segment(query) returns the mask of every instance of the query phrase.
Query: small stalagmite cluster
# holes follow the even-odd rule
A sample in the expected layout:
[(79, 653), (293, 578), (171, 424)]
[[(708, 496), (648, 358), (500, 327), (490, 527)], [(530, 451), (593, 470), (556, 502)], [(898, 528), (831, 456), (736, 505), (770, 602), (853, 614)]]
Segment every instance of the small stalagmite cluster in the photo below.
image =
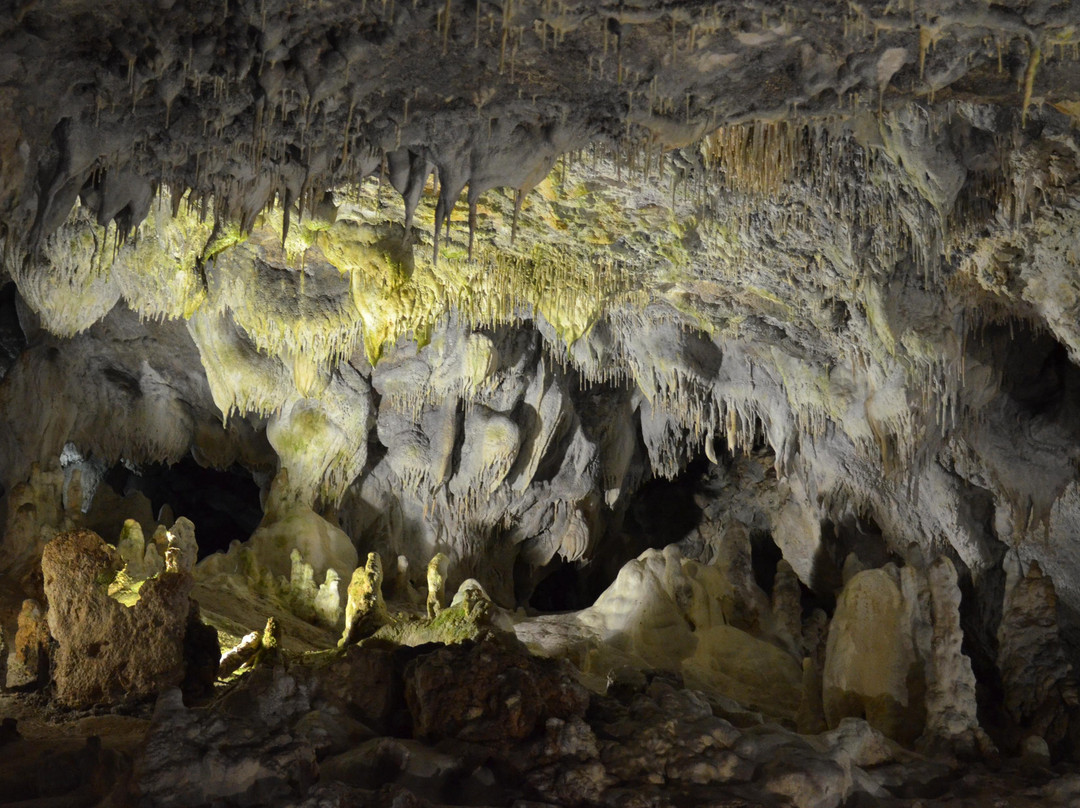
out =
[(1080, 3), (970, 1), (831, 3), (490, 0), (116, 2), (75, 0), (0, 8), (0, 801), (24, 806), (603, 806), (1075, 805), (1080, 798), (1080, 289)]

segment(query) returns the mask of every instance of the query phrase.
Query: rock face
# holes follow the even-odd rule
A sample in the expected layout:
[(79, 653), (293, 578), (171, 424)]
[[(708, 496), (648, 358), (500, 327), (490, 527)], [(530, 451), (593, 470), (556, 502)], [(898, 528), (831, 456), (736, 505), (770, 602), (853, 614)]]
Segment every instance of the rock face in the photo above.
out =
[[(1079, 349), (1072, 261), (1079, 165), (1073, 132), (1080, 89), (1066, 61), (1077, 24), (1073, 7), (1020, 4), (1003, 16), (973, 0), (901, 14), (883, 0), (846, 12), (820, 2), (782, 10), (722, 3), (709, 10), (644, 0), (630, 13), (605, 7), (558, 10), (534, 1), (446, 16), (437, 3), (352, 9), (334, 1), (300, 13), (276, 0), (233, 2), (225, 29), (182, 0), (154, 13), (77, 1), (56, 8), (33, 4), (3, 21), (5, 94), (0, 207), (12, 316), (25, 341), (4, 368), (0, 408), (14, 428), (3, 431), (0, 476), (10, 490), (72, 443), (83, 456), (104, 462), (169, 462), (190, 454), (211, 467), (240, 463), (261, 476), (289, 470), (288, 496), (319, 513), (334, 511), (350, 538), (416, 569), (442, 551), (458, 579), (477, 577), (498, 604), (513, 605), (562, 564), (600, 557), (618, 540), (633, 496), (650, 477), (676, 477), (697, 454), (726, 459), (759, 441), (771, 450), (776, 502), (758, 528), (772, 533), (803, 585), (823, 588), (815, 561), (834, 552), (821, 527), (864, 513), (887, 545), (943, 537), (971, 572), (996, 566), (997, 543), (1022, 544), (1033, 527), (1048, 525), (1051, 540), (1030, 550), (1054, 579), (1079, 565), (1067, 538), (1080, 510), (1072, 468), (1080, 427), (1067, 405)], [(304, 554), (323, 587), (326, 569)], [(49, 412), (32, 405), (48, 389)]]
[[(9, 628), (23, 599), (47, 597), (57, 699), (75, 707), (156, 693), (196, 669), (204, 691), (213, 684), (212, 639), (189, 604), (192, 585), (215, 599), (217, 630), (239, 638), (258, 625), (297, 627), (305, 651), (346, 640), (332, 663), (337, 690), (361, 643), (411, 646), (511, 630), (533, 650), (568, 659), (597, 693), (612, 681), (611, 719), (590, 717), (560, 672), (490, 642), (411, 655), (410, 714), (421, 736), (508, 745), (500, 760), (528, 787), (483, 794), (486, 764), (426, 755), (400, 737), (333, 752), (341, 793), (313, 793), (315, 743), (287, 742), (279, 756), (265, 736), (293, 732), (318, 688), (293, 682), (270, 629), (255, 660), (277, 677), (251, 700), (296, 711), (239, 726), (259, 737), (234, 758), (224, 728), (164, 697), (144, 790), (150, 804), (178, 800), (168, 766), (206, 752), (206, 802), (274, 798), (348, 803), (388, 759), (394, 787), (429, 770), (437, 803), (457, 776), (494, 804), (535, 797), (563, 804), (648, 804), (708, 802), (695, 787), (751, 781), (761, 798), (817, 807), (880, 797), (890, 781), (880, 734), (946, 760), (992, 753), (979, 716), (1005, 753), (1023, 752), (1030, 767), (1078, 753), (1075, 620), (1080, 611), (1080, 273), (1080, 4), (1066, 1), (823, 2), (383, 2), (234, 0), (215, 13), (196, 0), (19, 2), (0, 8), (0, 620)], [(157, 531), (150, 494), (136, 490), (142, 467), (187, 459), (250, 481), (266, 511), (259, 527), (200, 548), (185, 517)], [(15, 640), (29, 667), (45, 641), (31, 608)], [(622, 758), (597, 728), (624, 739), (641, 730), (636, 762)], [(766, 726), (772, 721), (826, 732), (815, 742)], [(403, 730), (405, 706), (386, 706), (385, 730)], [(381, 567), (361, 559), (394, 559), (384, 602)], [(86, 530), (121, 537), (115, 552)], [(732, 736), (724, 722), (767, 727)], [(427, 583), (426, 621), (414, 614)], [(272, 761), (252, 774), (245, 756)]]
[(856, 572), (845, 584), (829, 627), (822, 680), (824, 713), (830, 727), (837, 727), (845, 717), (864, 718), (869, 724), (894, 739), (909, 745), (918, 739), (919, 745), (938, 754), (951, 753), (969, 757), (992, 754), (993, 745), (979, 724), (975, 678), (969, 658), (961, 650), (964, 635), (960, 623), (960, 594), (955, 569), (947, 557), (939, 557), (925, 571), (909, 566), (899, 569), (893, 565)]
[[(569, 656), (589, 675), (606, 678), (611, 670), (625, 666), (682, 673), (689, 685), (782, 719), (794, 721), (802, 699), (802, 673), (800, 664), (786, 647), (790, 642), (783, 628), (774, 630), (765, 595), (751, 577), (735, 574), (732, 567), (707, 566), (684, 557), (674, 544), (661, 551), (649, 550), (623, 567), (613, 584), (598, 597), (594, 605), (579, 612), (518, 623), (515, 628), (518, 637), (539, 653)], [(728, 622), (743, 626), (754, 625), (753, 633)]]
[(3, 541), (0, 545), (0, 568), (7, 574), (20, 579), (32, 572), (46, 543), (61, 530), (70, 527), (72, 513), (66, 512), (63, 506), (64, 476), (57, 465), (45, 470), (36, 465), (32, 467), (29, 478), (13, 487), (6, 497), (6, 521), (4, 525)]
[(138, 600), (128, 607), (109, 595), (107, 589), (122, 566), (119, 553), (91, 531), (75, 531), (58, 535), (46, 547), (41, 560), (48, 607), (49, 630), (57, 644), (53, 670), (57, 699), (68, 706), (83, 707), (150, 696), (181, 683), (185, 675), (184, 645), (191, 603), (189, 595), (195, 580), (183, 569), (147, 579), (138, 590)]
[(897, 569), (866, 570), (855, 575), (845, 586), (830, 626), (823, 679), (825, 714), (830, 726), (837, 726), (845, 716), (861, 717), (890, 736), (912, 741), (921, 734), (925, 712), (924, 695), (921, 691), (921, 673)]
[(465, 741), (496, 743), (522, 740), (540, 730), (550, 718), (565, 720), (583, 715), (588, 704), (588, 695), (561, 664), (528, 656), (522, 649), (507, 648), (497, 643), (483, 641), (460, 646), (449, 646), (412, 662), (406, 672), (405, 696), (417, 736), (425, 738), (455, 738)]
[(940, 557), (931, 564), (927, 574), (927, 582), (930, 598), (930, 622), (932, 626), (928, 662), (926, 666), (926, 706), (927, 714), (923, 745), (933, 750), (941, 747), (970, 756), (978, 753), (986, 755), (992, 751), (992, 744), (979, 724), (976, 683), (970, 660), (962, 651), (963, 633), (960, 622), (960, 593), (955, 568), (948, 558)]
[(41, 606), (35, 599), (25, 599), (18, 617), (13, 649), (8, 659), (5, 648), (6, 678), (6, 687), (36, 687), (45, 684), (48, 678), (50, 664), (49, 655), (50, 635)]
[(309, 695), (280, 669), (264, 669), (229, 695), (217, 713), (186, 709), (179, 689), (166, 690), (157, 702), (146, 743), (133, 775), (134, 786), (141, 804), (162, 808), (225, 801), (248, 806), (264, 800), (283, 800), (303, 792), (314, 779), (316, 770), (315, 747), (303, 738), (281, 737), (281, 730), (309, 708)]
[(1007, 566), (1006, 587), (998, 636), (998, 666), (1001, 672), (1005, 694), (1005, 709), (1023, 734), (1041, 737), (1049, 744), (1058, 744), (1068, 732), (1070, 720), (1080, 702), (1073, 670), (1064, 654), (1058, 631), (1056, 594), (1052, 580), (1045, 575), (1035, 561), (1024, 572), (1015, 558)]

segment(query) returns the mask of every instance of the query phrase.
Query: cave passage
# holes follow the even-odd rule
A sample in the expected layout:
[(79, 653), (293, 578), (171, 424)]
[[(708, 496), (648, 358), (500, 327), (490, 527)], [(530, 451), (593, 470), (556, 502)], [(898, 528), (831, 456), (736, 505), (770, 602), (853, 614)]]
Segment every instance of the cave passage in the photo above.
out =
[(257, 527), (262, 518), (259, 488), (248, 471), (238, 464), (221, 470), (201, 467), (189, 456), (172, 465), (149, 463), (133, 468), (119, 463), (106, 473), (104, 481), (125, 497), (136, 490), (150, 499), (153, 513), (157, 515), (165, 504), (171, 508), (174, 518), (185, 517), (195, 523), (200, 559), (215, 552), (227, 550), (233, 540), (246, 540)]

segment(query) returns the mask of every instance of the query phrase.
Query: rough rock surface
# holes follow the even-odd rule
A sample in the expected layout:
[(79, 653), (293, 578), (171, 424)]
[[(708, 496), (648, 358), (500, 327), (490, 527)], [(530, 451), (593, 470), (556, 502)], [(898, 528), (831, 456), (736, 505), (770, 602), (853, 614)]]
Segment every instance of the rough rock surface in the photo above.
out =
[[(604, 679), (619, 666), (664, 669), (682, 674), (691, 685), (779, 718), (794, 720), (802, 699), (802, 671), (799, 663), (785, 647), (786, 634), (774, 633), (766, 597), (750, 575), (734, 575), (731, 566), (704, 565), (684, 557), (674, 544), (661, 551), (649, 550), (627, 564), (591, 607), (574, 613), (541, 617), (515, 624), (516, 636), (541, 654), (571, 657), (586, 674)], [(754, 625), (754, 634), (730, 624), (729, 619), (742, 626)], [(764, 670), (771, 672), (767, 678), (759, 674)]]
[(123, 565), (118, 552), (91, 531), (75, 531), (58, 535), (46, 547), (42, 557), (49, 631), (57, 644), (52, 673), (58, 701), (66, 705), (83, 707), (154, 695), (183, 681), (185, 674), (184, 642), (187, 633), (193, 577), (187, 571), (165, 572), (142, 583), (137, 601), (128, 607), (108, 594), (107, 588)]
[(860, 572), (847, 583), (838, 601), (836, 613), (830, 625), (823, 680), (825, 714), (830, 726), (835, 726), (846, 716), (861, 717), (890, 736), (912, 741), (921, 734), (925, 711), (916, 651), (897, 571), (894, 567)]
[(1058, 631), (1055, 590), (1051, 579), (1044, 575), (1037, 562), (1032, 562), (1025, 572), (1014, 559), (1006, 568), (1008, 573), (1001, 622), (998, 632), (998, 665), (1002, 676), (1005, 695), (1005, 708), (1023, 733), (1043, 738), (1048, 744), (1058, 744), (1068, 731), (1070, 718), (1080, 703), (1072, 667), (1065, 657)]
[[(264, 623), (291, 627), (268, 665), (325, 645), (345, 628), (348, 581), (366, 553), (404, 560), (392, 589), (410, 603), (430, 558), (428, 621), (388, 622), (372, 642), (459, 638), (487, 630), (472, 612), (571, 662), (590, 686), (633, 691), (650, 762), (629, 782), (609, 766), (600, 718), (506, 719), (533, 757), (509, 764), (522, 787), (483, 792), (499, 769), (457, 747), (442, 757), (399, 739), (330, 750), (350, 782), (307, 789), (314, 743), (293, 745), (294, 714), (246, 728), (259, 738), (232, 755), (211, 713), (177, 713), (178, 738), (205, 733), (222, 761), (206, 799), (441, 803), (460, 778), (476, 803), (708, 804), (716, 784), (747, 786), (746, 799), (823, 806), (917, 794), (941, 771), (921, 760), (876, 761), (874, 728), (944, 759), (990, 752), (980, 721), (1006, 755), (1019, 753), (1030, 776), (1080, 749), (1075, 678), (1080, 607), (1080, 370), (1080, 70), (1080, 3), (1039, 0), (836, 3), (494, 0), (470, 3), (237, 0), (218, 10), (192, 0), (19, 2), (0, 8), (0, 621), (7, 628), (25, 598), (60, 580), (46, 542), (79, 526), (112, 537), (132, 518), (118, 554), (95, 547), (71, 564), (88, 592), (106, 572), (113, 597), (61, 593), (48, 618), (59, 643), (57, 694), (132, 685), (147, 691), (175, 679), (175, 637), (199, 656), (186, 590), (197, 551), (206, 556), (193, 577), (214, 603), (215, 630), (235, 640)], [(173, 542), (155, 532), (158, 503), (137, 489), (141, 468), (190, 458), (205, 469), (231, 470), (260, 490), (264, 521), (203, 545), (176, 519)], [(515, 710), (457, 682), (473, 719), (430, 696), (451, 725), (482, 734)], [(745, 730), (736, 745), (705, 754), (706, 706)], [(1077, 791), (1069, 779), (1032, 783), (1022, 798), (1070, 801)], [(444, 610), (446, 590), (474, 580), (487, 597)], [(705, 696), (662, 693), (654, 668), (699, 689)], [(155, 656), (142, 684), (117, 656), (130, 646), (131, 660)], [(830, 732), (822, 748), (769, 721)], [(245, 756), (278, 762), (245, 780)], [(146, 794), (175, 800), (165, 773)], [(340, 741), (325, 715), (304, 725)], [(170, 630), (140, 631), (147, 608)], [(278, 757), (260, 732), (290, 737)], [(205, 751), (194, 742), (163, 761)], [(365, 779), (386, 758), (387, 780)], [(484, 688), (512, 687), (485, 672)]]
[(383, 577), (382, 563), (379, 554), (373, 552), (368, 555), (365, 565), (354, 570), (347, 591), (347, 601), (345, 613), (345, 628), (340, 642), (341, 646), (356, 641), (373, 633), (389, 619), (382, 591)]
[(36, 687), (46, 684), (50, 663), (50, 634), (41, 605), (35, 599), (25, 599), (18, 616), (17, 629), (10, 658), (4, 650), (6, 668), (5, 675), (6, 687)]
[(415, 661), (406, 671), (406, 700), (412, 715), (415, 734), (423, 738), (456, 738), (466, 741), (497, 743), (525, 739), (543, 727), (549, 717), (565, 720), (583, 715), (588, 704), (588, 695), (560, 663), (532, 657), (522, 649), (484, 640), (457, 646), (448, 646)]
[(133, 784), (141, 804), (152, 806), (191, 806), (223, 801), (240, 805), (268, 804), (298, 795), (311, 784), (317, 771), (314, 746), (309, 742), (281, 731), (309, 708), (307, 694), (280, 669), (263, 668), (234, 690), (211, 711), (186, 709), (179, 689), (168, 689), (158, 698), (144, 750), (135, 767)]

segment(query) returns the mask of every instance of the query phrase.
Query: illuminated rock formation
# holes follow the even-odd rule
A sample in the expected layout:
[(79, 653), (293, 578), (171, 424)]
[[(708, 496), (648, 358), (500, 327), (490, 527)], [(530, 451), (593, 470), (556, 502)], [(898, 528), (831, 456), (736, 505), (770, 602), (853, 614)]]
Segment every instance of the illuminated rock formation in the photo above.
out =
[(91, 531), (62, 533), (46, 545), (42, 560), (49, 632), (57, 644), (52, 676), (56, 686), (56, 697), (63, 705), (85, 707), (153, 695), (183, 682), (186, 672), (185, 645), (191, 601), (189, 595), (194, 582), (187, 569), (165, 570), (148, 579), (130, 583), (112, 592), (122, 562), (118, 552)]
[[(0, 13), (0, 630), (18, 648), (23, 601), (47, 605), (55, 666), (16, 673), (68, 706), (159, 698), (144, 745), (87, 745), (85, 765), (115, 772), (148, 805), (180, 804), (183, 782), (199, 780), (203, 802), (406, 803), (661, 805), (753, 801), (828, 806), (887, 798), (934, 800), (960, 766), (981, 772), (989, 796), (1017, 790), (1013, 758), (1030, 773), (1080, 755), (1077, 618), (1080, 613), (1080, 370), (1080, 3), (1030, 0), (848, 3), (513, 0), (283, 3), (277, 0), (19, 3)], [(50, 784), (0, 770), (0, 790), (24, 801), (59, 797)], [(212, 632), (228, 648), (228, 684), (213, 682)], [(1078, 789), (1057, 777), (1038, 793), (1066, 805)], [(377, 681), (366, 707), (349, 680)], [(434, 752), (429, 739), (485, 744)], [(70, 800), (106, 797), (97, 782)], [(186, 707), (171, 689), (188, 674)]]

